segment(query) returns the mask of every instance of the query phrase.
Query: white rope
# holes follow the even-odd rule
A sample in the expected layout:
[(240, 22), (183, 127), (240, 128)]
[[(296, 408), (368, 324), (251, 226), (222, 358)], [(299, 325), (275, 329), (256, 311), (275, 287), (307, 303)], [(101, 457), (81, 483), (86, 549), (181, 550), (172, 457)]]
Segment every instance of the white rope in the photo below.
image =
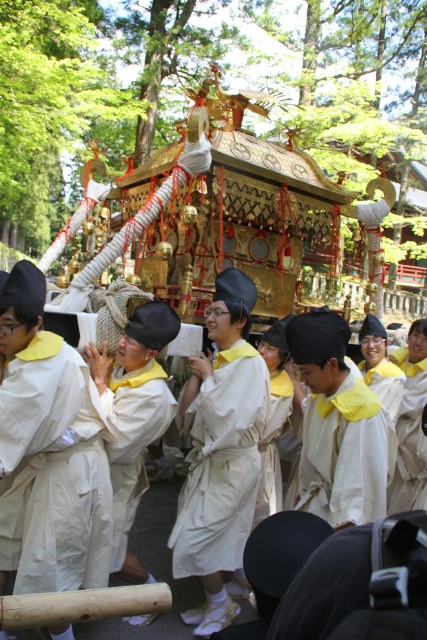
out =
[(380, 201), (376, 202), (361, 203), (356, 205), (357, 211), (357, 215), (359, 222), (367, 228), (375, 228), (379, 226), (384, 218), (390, 211), (390, 207), (384, 199)]
[[(73, 280), (69, 288), (60, 296), (54, 299), (50, 305), (45, 307), (46, 310), (54, 310), (63, 312), (74, 311), (84, 311), (87, 305), (89, 295), (94, 289), (93, 282), (123, 253), (126, 241), (134, 242), (138, 240), (143, 230), (147, 228), (159, 215), (162, 208), (166, 207), (172, 196), (174, 178), (171, 174), (155, 193), (154, 197), (117, 233), (111, 241)], [(186, 142), (180, 161), (176, 168), (179, 189), (185, 184), (188, 174), (191, 178), (196, 175), (205, 173), (209, 170), (211, 162), (210, 143), (203, 134), (197, 143)]]
[(91, 214), (96, 204), (105, 200), (112, 186), (98, 183), (92, 180), (89, 180), (88, 186), (84, 197), (79, 207), (52, 243), (40, 260), (37, 266), (45, 275), (55, 260), (61, 255), (65, 247), (76, 234), (84, 222)]
[(377, 285), (377, 292), (370, 297), (376, 306), (375, 314), (381, 321), (384, 312), (383, 297), (383, 271), (382, 266), (374, 263), (374, 256), (379, 254), (381, 247), (380, 237), (379, 232), (369, 231), (369, 229), (373, 230), (379, 228), (382, 221), (390, 210), (390, 205), (383, 199), (379, 202), (361, 203), (357, 205), (357, 216), (360, 223), (364, 225), (367, 230), (368, 241), (369, 271), (369, 280)]
[[(105, 248), (99, 253), (71, 283), (70, 289), (75, 288), (82, 289), (102, 275), (106, 268), (123, 253), (127, 238), (131, 243), (138, 240), (143, 230), (159, 217), (160, 212), (169, 202), (172, 198), (174, 177), (170, 175), (155, 193), (154, 197), (138, 211), (134, 218), (128, 221)], [(203, 135), (198, 143), (186, 143), (185, 147), (178, 166), (175, 170), (178, 174), (177, 179), (180, 188), (186, 183), (187, 174), (192, 177), (197, 174), (206, 172), (209, 168), (211, 163), (210, 144)]]
[(384, 312), (383, 299), (383, 270), (382, 265), (378, 265), (374, 263), (374, 258), (376, 255), (380, 255), (381, 246), (380, 233), (372, 230), (367, 232), (368, 239), (367, 237), (369, 264), (369, 280), (373, 283), (377, 284), (377, 292), (371, 296), (372, 302), (376, 304), (375, 315), (381, 320)]

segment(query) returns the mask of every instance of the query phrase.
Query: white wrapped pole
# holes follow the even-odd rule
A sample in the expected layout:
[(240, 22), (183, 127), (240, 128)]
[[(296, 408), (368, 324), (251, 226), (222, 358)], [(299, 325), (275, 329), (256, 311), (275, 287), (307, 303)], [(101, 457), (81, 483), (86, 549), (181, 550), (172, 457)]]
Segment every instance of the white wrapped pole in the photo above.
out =
[[(163, 183), (148, 202), (138, 212), (135, 217), (128, 221), (105, 248), (74, 278), (69, 288), (50, 305), (46, 305), (45, 310), (64, 311), (82, 311), (86, 308), (88, 296), (93, 288), (93, 283), (123, 252), (127, 241), (137, 241), (142, 233), (154, 220), (158, 218), (161, 210), (166, 207), (172, 197), (174, 181), (174, 176), (170, 175)], [(207, 172), (211, 163), (211, 145), (203, 133), (197, 143), (187, 142), (178, 164), (174, 169), (177, 175), (177, 180), (180, 189), (186, 182), (188, 176), (192, 177)]]
[(154, 613), (162, 613), (170, 610), (172, 602), (170, 587), (165, 583), (148, 584), (67, 592), (48, 593), (6, 596), (0, 599), (0, 630), (15, 630), (28, 628), (63, 625), (72, 623), (89, 622), (111, 617), (139, 615)]
[(53, 263), (62, 253), (67, 244), (72, 240), (84, 222), (91, 214), (96, 204), (104, 201), (111, 189), (111, 185), (107, 185), (95, 182), (91, 179), (89, 181), (86, 193), (79, 207), (67, 223), (65, 227), (61, 230), (51, 245), (40, 260), (37, 266), (45, 275)]
[(358, 220), (365, 228), (367, 232), (368, 255), (369, 261), (369, 281), (377, 285), (377, 289), (371, 298), (376, 306), (375, 315), (382, 321), (384, 311), (383, 300), (383, 267), (377, 259), (381, 252), (381, 243), (380, 226), (384, 218), (390, 211), (395, 202), (396, 196), (395, 190), (392, 184), (387, 180), (381, 178), (377, 178), (368, 184), (366, 190), (369, 195), (373, 195), (375, 189), (380, 189), (384, 192), (385, 198), (379, 202), (361, 203), (356, 206)]

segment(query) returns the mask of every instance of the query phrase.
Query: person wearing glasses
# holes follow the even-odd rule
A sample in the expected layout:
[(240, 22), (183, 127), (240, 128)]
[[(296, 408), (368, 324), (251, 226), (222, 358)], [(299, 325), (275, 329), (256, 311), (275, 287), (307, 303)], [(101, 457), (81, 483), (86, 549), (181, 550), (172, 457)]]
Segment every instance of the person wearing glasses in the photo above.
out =
[(395, 423), (402, 399), (404, 384), (406, 377), (400, 368), (395, 364), (387, 360), (387, 331), (380, 321), (375, 315), (368, 313), (359, 332), (360, 349), (364, 360), (359, 363), (359, 368), (362, 373), (364, 381), (376, 394), (384, 407), (388, 412)]
[(427, 394), (427, 317), (413, 321), (408, 333), (408, 346), (396, 350), (390, 355), (390, 359), (397, 364), (406, 376), (403, 397), (399, 410), (396, 425), (396, 431), (399, 442), (398, 456), (394, 478), (389, 490), (389, 514), (417, 508), (427, 509), (427, 492), (426, 488), (427, 468), (427, 439), (422, 430), (422, 416)]
[[(131, 584), (148, 584), (156, 582), (140, 562), (138, 557), (127, 550), (128, 538), (142, 494), (149, 488), (144, 462), (144, 449), (163, 435), (172, 421), (177, 410), (177, 402), (166, 384), (167, 374), (156, 359), (160, 351), (178, 335), (181, 325), (179, 317), (169, 305), (162, 301), (151, 301), (138, 306), (128, 321), (118, 342), (114, 357), (114, 365), (108, 354), (108, 342), (104, 343), (100, 353), (93, 342), (84, 347), (84, 357), (90, 368), (109, 427), (116, 437), (114, 442), (107, 444), (106, 448), (111, 467), (111, 476), (113, 488), (113, 547), (110, 571)], [(125, 621), (134, 626), (144, 626), (153, 621), (156, 614), (128, 616)]]
[(193, 636), (206, 637), (228, 626), (240, 611), (240, 607), (231, 599), (225, 587), (222, 571), (234, 572), (243, 566), (243, 549), (252, 528), (261, 464), (258, 442), (265, 425), (269, 421), (270, 405), (269, 373), (263, 358), (247, 341), (252, 321), (250, 312), (256, 301), (256, 287), (250, 278), (235, 268), (224, 270), (216, 279), (213, 300), (205, 315), (209, 339), (216, 344), (215, 357), (203, 354), (189, 358), (190, 377), (181, 399), (180, 410), (182, 414), (196, 412), (191, 434), (194, 447), (187, 457), (191, 467), (179, 498), (177, 519), (167, 545), (173, 549), (173, 578), (197, 577), (206, 595), (206, 602), (201, 606), (180, 614), (184, 623), (195, 626)]
[[(65, 343), (61, 337), (41, 329), (46, 293), (46, 281), (41, 271), (29, 261), (22, 260), (13, 267), (0, 295), (0, 352), (4, 365), (4, 376), (0, 388), (0, 479), (12, 475), (13, 481), (6, 491), (0, 491), (0, 593), (4, 594), (7, 571), (17, 571), (13, 594), (67, 591), (108, 586), (111, 549), (112, 492), (108, 460), (104, 448), (103, 439), (114, 439), (104, 420), (97, 391), (91, 380), (89, 369), (77, 351)], [(74, 640), (72, 627), (61, 625), (50, 629), (51, 637), (63, 640)]]
[(303, 418), (303, 429), (301, 461), (299, 466), (298, 501), (294, 509), (312, 513), (325, 519), (334, 529), (339, 530), (371, 521), (386, 515), (386, 491), (388, 482), (394, 470), (397, 444), (393, 422), (376, 395), (350, 369), (345, 362), (346, 347), (351, 334), (348, 324), (338, 314), (328, 311), (301, 314), (292, 319), (286, 327), (286, 337), (293, 360), (303, 382), (311, 392), (302, 402)]

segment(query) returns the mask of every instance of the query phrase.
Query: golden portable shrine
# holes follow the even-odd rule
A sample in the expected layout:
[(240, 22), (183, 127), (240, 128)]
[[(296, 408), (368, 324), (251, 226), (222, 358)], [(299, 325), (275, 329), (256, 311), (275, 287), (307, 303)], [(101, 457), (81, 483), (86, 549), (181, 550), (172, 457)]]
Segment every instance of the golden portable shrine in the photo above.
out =
[[(127, 173), (115, 179), (116, 186), (96, 198), (90, 196), (86, 188), (81, 219), (86, 240), (86, 251), (82, 258), (98, 253), (94, 260), (97, 269), (87, 267), (78, 274), (75, 259), (69, 269), (76, 274), (70, 288), (80, 289), (91, 281), (101, 283), (107, 266), (115, 262), (120, 273), (129, 283), (170, 303), (185, 322), (201, 324), (205, 306), (210, 303), (216, 275), (230, 266), (237, 267), (252, 278), (257, 287), (258, 299), (253, 315), (262, 323), (304, 308), (299, 277), (304, 251), (305, 239), (322, 242), (331, 255), (329, 274), (331, 281), (338, 278), (341, 253), (339, 226), (341, 214), (356, 218), (367, 232), (370, 256), (370, 310), (376, 309), (373, 297), (377, 293), (382, 274), (379, 223), (394, 202), (388, 181), (378, 179), (369, 184), (370, 195), (377, 187), (385, 193), (385, 200), (371, 204), (364, 220), (365, 205), (351, 205), (358, 194), (344, 189), (341, 184), (330, 180), (320, 169), (310, 156), (294, 146), (295, 131), (289, 131), (286, 145), (261, 139), (243, 129), (243, 118), (246, 109), (265, 115), (274, 103), (280, 102), (280, 97), (249, 91), (233, 95), (222, 91), (218, 71), (213, 69), (214, 79), (205, 79), (199, 92), (188, 92), (194, 101), (187, 123), (180, 125), (181, 140), (155, 151), (143, 166), (133, 169), (130, 162)], [(201, 169), (188, 168), (185, 158), (190, 144), (202, 140), (210, 149)], [(96, 230), (91, 217), (95, 200), (103, 205)], [(94, 165), (86, 169), (87, 179), (99, 163), (95, 152)], [(46, 271), (45, 256), (38, 265)]]

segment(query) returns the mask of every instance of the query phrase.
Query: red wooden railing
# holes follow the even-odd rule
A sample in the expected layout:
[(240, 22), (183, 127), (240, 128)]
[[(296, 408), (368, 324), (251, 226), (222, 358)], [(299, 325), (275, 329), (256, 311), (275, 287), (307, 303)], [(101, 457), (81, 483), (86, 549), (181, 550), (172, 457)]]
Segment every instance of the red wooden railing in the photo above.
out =
[[(406, 285), (416, 287), (424, 287), (427, 268), (404, 264), (399, 264), (397, 271), (397, 285)], [(311, 253), (305, 253), (302, 262), (302, 266), (311, 266), (315, 270), (325, 270), (329, 265), (331, 258), (329, 254)], [(360, 261), (356, 260), (349, 261), (345, 259), (343, 267), (343, 275), (361, 276), (361, 268)], [(385, 273), (385, 282), (388, 282), (389, 268), (389, 264), (384, 265)]]

